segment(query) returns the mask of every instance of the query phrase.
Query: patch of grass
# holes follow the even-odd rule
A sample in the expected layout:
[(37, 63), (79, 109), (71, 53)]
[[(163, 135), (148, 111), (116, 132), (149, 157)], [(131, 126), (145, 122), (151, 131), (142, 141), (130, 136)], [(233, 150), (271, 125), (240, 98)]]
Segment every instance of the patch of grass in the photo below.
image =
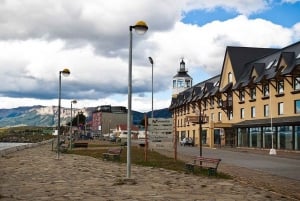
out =
[[(145, 149), (133, 146), (131, 148), (131, 163), (133, 164), (157, 168), (162, 168), (170, 170), (172, 170), (180, 172), (185, 172), (185, 162), (180, 160), (176, 160), (176, 161), (172, 158), (163, 155), (155, 151), (148, 150), (147, 153), (147, 162), (145, 159)], [(72, 150), (68, 150), (67, 153), (80, 155), (89, 156), (102, 160), (103, 158), (102, 154), (108, 151), (106, 150), (108, 149), (74, 149)], [(126, 163), (127, 161), (127, 147), (124, 147), (121, 154), (120, 161), (122, 163)], [(233, 179), (232, 178), (231, 176), (221, 172), (217, 172), (219, 173), (215, 176), (211, 176), (213, 177), (211, 178)], [(207, 177), (208, 173), (206, 169), (201, 169), (203, 170), (198, 170), (193, 173), (195, 175), (203, 175)], [(107, 147), (118, 146), (117, 144), (108, 144), (106, 145), (101, 145), (102, 147), (105, 146)], [(91, 147), (90, 144), (89, 147)]]
[(108, 143), (101, 144), (89, 143), (88, 147), (100, 147), (98, 148), (103, 147), (118, 147), (122, 145), (119, 143), (114, 143), (106, 142)]

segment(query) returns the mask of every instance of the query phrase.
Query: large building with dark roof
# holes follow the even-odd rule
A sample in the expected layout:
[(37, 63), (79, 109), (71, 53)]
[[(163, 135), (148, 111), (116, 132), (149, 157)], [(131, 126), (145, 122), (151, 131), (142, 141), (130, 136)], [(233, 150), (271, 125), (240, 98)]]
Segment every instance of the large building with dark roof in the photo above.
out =
[[(226, 48), (221, 74), (199, 83), (184, 90), (176, 94), (172, 93), (172, 100), (169, 108), (172, 113), (173, 121), (173, 131), (178, 141), (186, 137), (190, 137), (194, 139), (194, 143), (197, 147), (201, 144), (209, 147), (224, 146), (245, 147), (269, 149), (300, 150), (300, 41), (282, 49), (270, 48), (234, 47), (231, 46)], [(201, 142), (199, 135), (201, 133)]]

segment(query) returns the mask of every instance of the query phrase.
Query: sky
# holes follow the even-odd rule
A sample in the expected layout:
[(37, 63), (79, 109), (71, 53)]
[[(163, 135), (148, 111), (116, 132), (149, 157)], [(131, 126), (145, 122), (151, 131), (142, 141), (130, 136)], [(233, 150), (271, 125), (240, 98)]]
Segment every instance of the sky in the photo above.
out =
[(154, 62), (153, 69), (154, 94), (153, 102), (154, 110), (166, 108), (170, 106), (172, 93), (172, 78), (177, 73), (181, 59), (184, 59), (188, 73), (193, 79), (193, 85), (221, 73), (226, 46), (239, 46), (273, 48), (282, 48), (300, 40), (300, 0), (143, 0), (135, 1), (113, 0), (106, 1), (94, 0), (0, 0), (0, 81), (0, 109), (34, 105), (53, 106), (58, 105), (59, 72), (66, 68), (72, 73), (67, 77), (61, 76), (61, 107), (70, 107), (73, 99), (78, 101), (74, 108), (94, 107), (102, 105), (123, 106), (127, 107), (128, 93), (129, 33), (129, 26), (135, 25), (137, 21), (143, 20), (147, 23), (149, 30), (143, 35), (137, 35), (133, 30), (132, 69), (132, 109), (141, 112), (151, 111), (152, 96), (152, 67), (147, 57), (152, 57)]

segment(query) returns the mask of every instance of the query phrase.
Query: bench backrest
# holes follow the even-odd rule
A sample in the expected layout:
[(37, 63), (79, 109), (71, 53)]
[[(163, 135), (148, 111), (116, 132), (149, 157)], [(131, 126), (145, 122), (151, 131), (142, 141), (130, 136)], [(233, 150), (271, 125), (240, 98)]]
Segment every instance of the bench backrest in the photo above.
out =
[(119, 154), (120, 155), (122, 151), (122, 148), (110, 148), (109, 150), (108, 148), (108, 153), (115, 154)]
[[(220, 164), (221, 159), (209, 158), (204, 157), (200, 156), (197, 156), (193, 158), (195, 164), (200, 163), (198, 164), (203, 164), (200, 166), (211, 166), (213, 164), (215, 165), (215, 168), (218, 168), (219, 162)], [(210, 163), (211, 165), (209, 165)]]

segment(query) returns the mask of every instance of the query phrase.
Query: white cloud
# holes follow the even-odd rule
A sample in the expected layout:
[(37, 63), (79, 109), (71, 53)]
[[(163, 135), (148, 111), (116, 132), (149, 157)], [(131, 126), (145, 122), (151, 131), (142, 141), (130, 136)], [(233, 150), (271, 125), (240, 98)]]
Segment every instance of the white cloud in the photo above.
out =
[(185, 10), (188, 12), (188, 11), (195, 10), (206, 10), (211, 11), (217, 8), (222, 8), (228, 11), (233, 11), (239, 13), (239, 14), (248, 15), (259, 12), (268, 8), (269, 4), (270, 1), (266, 0), (225, 0), (227, 1), (221, 0), (188, 0), (186, 4)]
[(158, 53), (165, 61), (168, 69), (173, 69), (173, 74), (175, 74), (174, 67), (178, 67), (178, 61), (180, 57), (185, 57), (187, 61), (186, 63), (187, 67), (203, 69), (213, 75), (220, 73), (221, 68), (226, 46), (240, 46), (263, 47), (283, 47), (291, 43), (293, 38), (293, 30), (285, 28), (262, 19), (249, 19), (244, 16), (240, 16), (223, 22), (215, 21), (207, 24), (200, 27), (195, 25), (184, 24), (180, 22), (176, 23), (173, 31), (154, 34), (152, 38), (158, 45), (160, 52)]
[(154, 108), (159, 109), (169, 106), (171, 99), (170, 90), (173, 76), (178, 71), (180, 59), (184, 57), (191, 76), (198, 79), (204, 78), (200, 75), (209, 75), (213, 76), (220, 73), (226, 46), (232, 45), (262, 47), (283, 47), (291, 43), (299, 38), (300, 32), (299, 23), (289, 29), (262, 19), (248, 19), (244, 14), (226, 21), (216, 21), (200, 26), (180, 23), (182, 13), (185, 4), (187, 10), (207, 8), (211, 9), (219, 6), (235, 9), (242, 13), (255, 12), (266, 7), (266, 1), (260, 1), (256, 0), (256, 4), (250, 5), (250, 1), (183, 1), (177, 0), (159, 1), (142, 0), (131, 4), (122, 0), (99, 1), (85, 0), (64, 0), (57, 2), (46, 0), (41, 1), (31, 0), (0, 1), (0, 51), (5, 54), (0, 55), (1, 72), (0, 76), (1, 82), (6, 84), (0, 85), (1, 103), (0, 108), (14, 107), (20, 105), (57, 105), (58, 72), (67, 66), (72, 71), (69, 78), (62, 78), (63, 106), (69, 107), (71, 99), (78, 99), (77, 107), (97, 106), (102, 104), (121, 105), (127, 106), (128, 47), (129, 41), (129, 25), (133, 25), (137, 20), (144, 19), (148, 24), (149, 28), (148, 33), (142, 36), (133, 35), (133, 110), (149, 111), (151, 107), (151, 66), (148, 60), (148, 55), (154, 59), (154, 87), (155, 95)]

